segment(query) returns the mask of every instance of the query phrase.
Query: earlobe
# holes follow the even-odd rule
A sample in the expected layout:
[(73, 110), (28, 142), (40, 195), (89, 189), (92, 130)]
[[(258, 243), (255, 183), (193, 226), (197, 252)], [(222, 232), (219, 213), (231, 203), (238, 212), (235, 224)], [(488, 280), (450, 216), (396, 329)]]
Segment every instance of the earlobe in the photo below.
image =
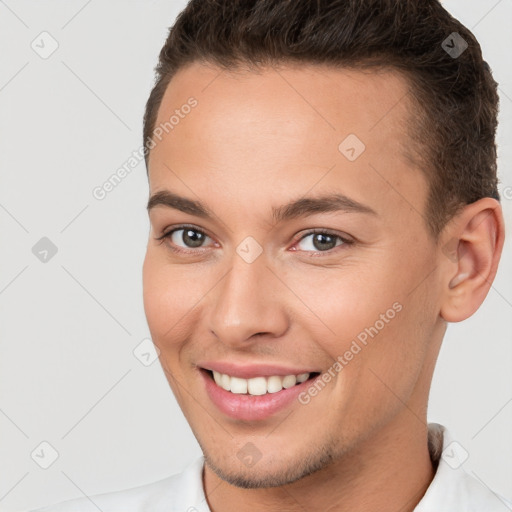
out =
[[(486, 296), (495, 277), (504, 241), (504, 225), (501, 207), (498, 201), (491, 198), (483, 198), (465, 207), (463, 211), (450, 224), (443, 238), (451, 240), (443, 246), (445, 249), (440, 256), (443, 267), (443, 300), (440, 313), (444, 320), (450, 322), (459, 322), (469, 317), (479, 308)], [(445, 250), (448, 246), (452, 248), (449, 252)]]

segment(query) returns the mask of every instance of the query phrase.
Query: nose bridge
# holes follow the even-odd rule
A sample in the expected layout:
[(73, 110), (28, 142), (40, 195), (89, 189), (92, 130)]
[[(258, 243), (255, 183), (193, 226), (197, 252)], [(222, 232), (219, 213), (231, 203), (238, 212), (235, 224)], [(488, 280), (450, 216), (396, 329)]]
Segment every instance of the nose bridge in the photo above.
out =
[(284, 308), (280, 305), (276, 296), (272, 291), (275, 287), (275, 276), (267, 267), (267, 262), (262, 253), (253, 260), (244, 258), (237, 253), (233, 255), (231, 268), (216, 288), (209, 320), (209, 328), (223, 343), (234, 345), (245, 345), (254, 334), (267, 334), (271, 336), (277, 336), (283, 333), (287, 327), (287, 321)]

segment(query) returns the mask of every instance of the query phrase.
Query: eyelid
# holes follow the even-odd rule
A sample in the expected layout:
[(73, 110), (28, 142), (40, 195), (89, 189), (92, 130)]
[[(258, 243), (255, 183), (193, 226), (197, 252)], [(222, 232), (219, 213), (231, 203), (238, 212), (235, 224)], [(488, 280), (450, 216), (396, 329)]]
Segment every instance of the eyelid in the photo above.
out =
[(164, 229), (162, 235), (154, 238), (157, 240), (162, 240), (167, 237), (173, 232), (188, 228), (192, 230), (196, 231), (207, 236), (211, 239), (213, 239), (205, 230), (194, 225), (190, 224), (179, 224), (181, 225), (172, 226)]

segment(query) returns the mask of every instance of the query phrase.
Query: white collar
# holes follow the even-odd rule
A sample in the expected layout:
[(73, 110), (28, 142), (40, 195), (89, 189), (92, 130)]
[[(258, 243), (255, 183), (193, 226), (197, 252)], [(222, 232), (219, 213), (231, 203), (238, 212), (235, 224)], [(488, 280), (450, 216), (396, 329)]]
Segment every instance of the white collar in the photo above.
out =
[(433, 463), (438, 466), (434, 477), (424, 496), (413, 512), (510, 512), (512, 508), (512, 503), (495, 493), (475, 477), (470, 475), (464, 470), (463, 465), (468, 457), (468, 453), (460, 443), (454, 440), (450, 433), (444, 426), (431, 422), (428, 427), (429, 439), (429, 449)]

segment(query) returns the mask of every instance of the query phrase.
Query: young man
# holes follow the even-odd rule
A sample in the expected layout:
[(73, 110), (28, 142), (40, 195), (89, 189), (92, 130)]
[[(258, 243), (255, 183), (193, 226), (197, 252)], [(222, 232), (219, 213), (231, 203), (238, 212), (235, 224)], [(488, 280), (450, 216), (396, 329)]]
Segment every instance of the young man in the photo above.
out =
[(495, 138), (497, 106), (496, 84), (473, 35), (445, 11), (438, 1), (354, 0), (341, 1), (279, 0), (192, 0), (178, 18), (160, 54), (156, 84), (145, 107), (144, 136), (150, 189), (149, 210), (151, 230), (144, 267), (144, 303), (149, 326), (167, 379), (205, 455), (180, 474), (140, 488), (75, 501), (46, 510), (65, 511), (330, 511), (510, 511), (505, 501), (440, 454), (450, 447), (451, 437), (441, 425), (427, 425), (426, 411), (432, 375), (447, 323), (468, 319), (481, 305), (495, 276), (504, 240), (504, 224), (497, 190)]

